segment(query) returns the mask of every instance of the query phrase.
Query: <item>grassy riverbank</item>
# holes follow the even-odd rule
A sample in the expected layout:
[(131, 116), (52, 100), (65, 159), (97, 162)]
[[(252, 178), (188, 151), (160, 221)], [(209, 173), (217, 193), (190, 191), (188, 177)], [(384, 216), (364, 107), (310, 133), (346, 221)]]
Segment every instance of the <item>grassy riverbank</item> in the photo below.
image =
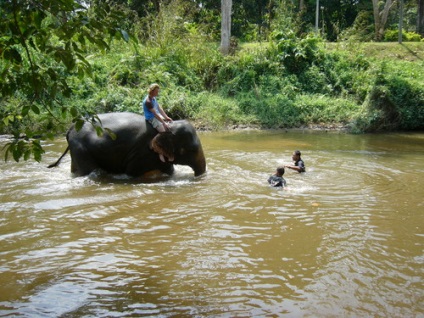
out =
[[(424, 117), (424, 49), (424, 42), (406, 42), (402, 44), (392, 42), (376, 43), (363, 43), (351, 42), (331, 43), (325, 42), (320, 44), (321, 53), (313, 57), (319, 57), (308, 65), (307, 69), (295, 75), (298, 81), (297, 85), (299, 89), (293, 97), (297, 119), (287, 125), (281, 119), (282, 127), (305, 127), (321, 129), (341, 129), (358, 132), (389, 130), (422, 130)], [(266, 52), (272, 49), (268, 43), (249, 43), (241, 46), (239, 54), (257, 52)]]
[[(120, 111), (140, 112), (140, 102), (145, 96), (148, 85), (153, 82), (161, 83), (160, 102), (174, 119), (189, 118), (201, 129), (222, 129), (246, 127), (275, 128), (323, 127), (329, 129), (346, 129), (352, 132), (367, 132), (387, 130), (411, 130), (424, 129), (424, 43), (327, 43), (315, 38), (277, 40), (271, 43), (256, 43), (240, 44), (233, 55), (224, 57), (219, 52), (217, 44), (204, 42), (201, 37), (191, 37), (185, 41), (174, 42), (168, 38), (156, 42), (133, 45), (120, 43), (112, 46), (107, 54), (94, 53), (86, 59), (92, 64), (92, 76), (87, 78), (70, 75), (69, 82), (73, 91), (72, 97), (61, 101), (70, 108), (74, 107), (84, 113)], [(58, 121), (42, 113), (33, 114), (20, 123), (33, 131), (65, 131), (72, 119), (57, 114)], [(6, 106), (13, 108), (23, 102), (18, 97)], [(0, 127), (3, 133), (10, 133), (10, 127)]]
[(219, 92), (225, 92), (225, 105), (216, 107), (220, 102), (210, 103), (206, 97), (203, 101), (205, 111), (196, 114), (207, 124), (220, 128), (255, 124), (262, 127), (273, 128), (317, 127), (345, 129), (355, 132), (365, 132), (369, 131), (423, 129), (424, 110), (424, 77), (423, 73), (424, 43), (319, 43), (315, 46), (308, 47), (308, 43), (300, 43), (301, 49), (290, 53), (298, 54), (306, 57), (295, 61), (283, 62), (284, 69), (272, 69), (275, 55), (279, 63), (282, 55), (269, 44), (243, 44), (233, 60), (239, 67), (237, 72), (232, 72), (221, 85)]
[(187, 45), (166, 45), (162, 43), (137, 47), (137, 51), (115, 47), (110, 54), (93, 56), (91, 60), (96, 71), (93, 79), (75, 82), (75, 96), (72, 102), (78, 107), (98, 112), (111, 111), (140, 111), (139, 103), (145, 94), (145, 88), (152, 82), (159, 82), (162, 86), (160, 100), (173, 118), (190, 118), (205, 129), (223, 129), (234, 127), (252, 126), (266, 128), (329, 127), (343, 127), (355, 132), (407, 129), (423, 129), (424, 89), (423, 61), (424, 43), (328, 43), (312, 38), (304, 40), (294, 39), (271, 43), (252, 43), (239, 45), (232, 56), (224, 57), (219, 54), (216, 45), (193, 41)]

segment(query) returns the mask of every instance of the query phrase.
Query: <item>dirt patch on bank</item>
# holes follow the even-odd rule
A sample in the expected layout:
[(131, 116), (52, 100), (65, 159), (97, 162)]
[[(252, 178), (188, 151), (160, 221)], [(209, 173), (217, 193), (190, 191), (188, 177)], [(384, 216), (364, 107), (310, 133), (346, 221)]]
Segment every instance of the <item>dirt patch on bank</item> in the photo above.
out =
[(326, 131), (350, 132), (352, 130), (348, 124), (338, 123), (328, 123), (312, 124), (304, 125), (297, 127), (289, 127), (291, 128), (283, 127), (265, 127), (258, 125), (235, 124), (222, 127), (211, 127), (204, 123), (195, 121), (191, 123), (193, 124), (197, 131), (217, 131), (246, 130), (280, 130), (284, 131), (303, 130)]

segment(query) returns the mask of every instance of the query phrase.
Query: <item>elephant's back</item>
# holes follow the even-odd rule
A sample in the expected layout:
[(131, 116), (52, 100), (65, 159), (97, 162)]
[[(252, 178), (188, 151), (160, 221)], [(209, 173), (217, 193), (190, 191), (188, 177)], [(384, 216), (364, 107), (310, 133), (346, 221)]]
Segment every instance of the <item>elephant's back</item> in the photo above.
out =
[(132, 139), (137, 136), (144, 135), (149, 129), (144, 116), (135, 113), (125, 112), (120, 113), (110, 113), (98, 114), (93, 127), (92, 122), (86, 122), (80, 131), (76, 131), (72, 126), (68, 135), (79, 138), (93, 138), (98, 140), (98, 138), (95, 126), (99, 126), (105, 131), (104, 137), (110, 136), (107, 132), (111, 132), (120, 139)]
[(145, 117), (138, 114), (126, 112), (120, 113), (106, 113), (97, 115), (99, 121), (101, 122), (93, 124), (96, 126), (101, 126), (104, 132), (100, 137), (92, 123), (88, 122), (85, 123), (80, 131), (77, 131), (73, 126), (68, 133), (68, 141), (71, 147), (74, 144), (78, 145), (83, 144), (89, 148), (98, 150), (102, 148), (119, 147), (123, 147), (128, 148), (146, 138), (149, 138), (150, 131), (154, 129), (146, 125)]
[(101, 121), (101, 125), (105, 128), (113, 129), (117, 130), (134, 129), (134, 128), (144, 130), (146, 129), (146, 124), (145, 117), (136, 113), (124, 112), (120, 113), (117, 112), (113, 113), (109, 113), (99, 114), (98, 117)]

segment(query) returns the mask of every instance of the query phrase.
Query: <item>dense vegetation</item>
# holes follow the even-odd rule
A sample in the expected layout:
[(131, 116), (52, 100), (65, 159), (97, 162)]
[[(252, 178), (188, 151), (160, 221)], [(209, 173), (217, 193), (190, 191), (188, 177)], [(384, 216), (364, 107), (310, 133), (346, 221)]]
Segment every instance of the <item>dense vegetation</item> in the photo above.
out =
[[(342, 124), (353, 132), (369, 132), (387, 130), (415, 130), (424, 128), (424, 42), (390, 43), (361, 43), (350, 40), (331, 44), (313, 32), (299, 36), (299, 22), (281, 8), (275, 10), (267, 41), (244, 43), (234, 38), (233, 54), (225, 56), (219, 52), (217, 40), (209, 32), (208, 26), (193, 22), (188, 17), (186, 7), (175, 1), (167, 6), (163, 6), (156, 16), (149, 15), (144, 19), (131, 15), (131, 11), (122, 11), (132, 22), (133, 41), (122, 28), (113, 23), (114, 16), (104, 9), (103, 18), (111, 22), (98, 25), (95, 20), (89, 20), (98, 31), (95, 35), (71, 33), (63, 38), (68, 30), (55, 29), (55, 36), (46, 33), (42, 39), (35, 39), (30, 45), (19, 46), (19, 41), (7, 52), (1, 52), (4, 59), (0, 63), (2, 70), (2, 95), (0, 101), (0, 133), (13, 134), (16, 138), (9, 149), (16, 161), (22, 156), (28, 158), (32, 152), (38, 161), (43, 150), (34, 136), (52, 136), (65, 131), (72, 121), (81, 126), (83, 114), (87, 118), (96, 113), (119, 111), (141, 112), (140, 103), (149, 84), (157, 81), (161, 86), (160, 102), (174, 119), (189, 118), (200, 127), (215, 129), (245, 125), (252, 125), (267, 128), (285, 128), (305, 126), (313, 124), (323, 125)], [(32, 91), (24, 81), (34, 81), (34, 73), (39, 91)], [(28, 75), (23, 68), (13, 74), (13, 69), (32, 62)], [(38, 28), (48, 20), (54, 25), (54, 16), (42, 16)], [(69, 50), (78, 55), (75, 59), (68, 55)], [(116, 34), (121, 35), (127, 42), (117, 40)], [(43, 51), (40, 42), (52, 49)], [(25, 56), (33, 57), (34, 61), (25, 61)], [(29, 55), (22, 54), (25, 50), (32, 51)], [(82, 16), (80, 23), (87, 23)], [(102, 32), (109, 37), (101, 38)], [(35, 29), (27, 31), (37, 34)]]
[(182, 41), (175, 42), (176, 25), (167, 28), (174, 31), (167, 38), (155, 39), (132, 50), (130, 46), (116, 46), (110, 54), (93, 56), (94, 77), (82, 81), (75, 78), (73, 87), (75, 94), (69, 101), (72, 105), (89, 112), (133, 111), (141, 112), (140, 102), (146, 94), (146, 89), (151, 82), (159, 82), (162, 87), (159, 99), (173, 118), (190, 118), (200, 126), (215, 129), (245, 125), (253, 125), (266, 128), (288, 128), (317, 124), (327, 126), (333, 124), (343, 124), (355, 132), (368, 132), (386, 130), (411, 130), (424, 128), (424, 82), (423, 67), (424, 43), (409, 43), (402, 45), (395, 43), (379, 44), (375, 53), (366, 54), (377, 44), (348, 43), (331, 45), (314, 36), (301, 39), (295, 37), (283, 38), (276, 34), (273, 42), (241, 44), (231, 56), (220, 56), (217, 44), (206, 41), (201, 37), (188, 33)]

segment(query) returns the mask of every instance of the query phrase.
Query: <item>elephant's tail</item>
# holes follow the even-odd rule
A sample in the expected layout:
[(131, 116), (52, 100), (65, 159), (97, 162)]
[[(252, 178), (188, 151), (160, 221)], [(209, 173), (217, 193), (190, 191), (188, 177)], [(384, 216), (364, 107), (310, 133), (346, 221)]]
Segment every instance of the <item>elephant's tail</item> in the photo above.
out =
[(48, 168), (56, 167), (58, 164), (59, 166), (59, 164), (62, 159), (67, 153), (69, 149), (69, 145), (61, 156), (56, 162), (49, 165)]

